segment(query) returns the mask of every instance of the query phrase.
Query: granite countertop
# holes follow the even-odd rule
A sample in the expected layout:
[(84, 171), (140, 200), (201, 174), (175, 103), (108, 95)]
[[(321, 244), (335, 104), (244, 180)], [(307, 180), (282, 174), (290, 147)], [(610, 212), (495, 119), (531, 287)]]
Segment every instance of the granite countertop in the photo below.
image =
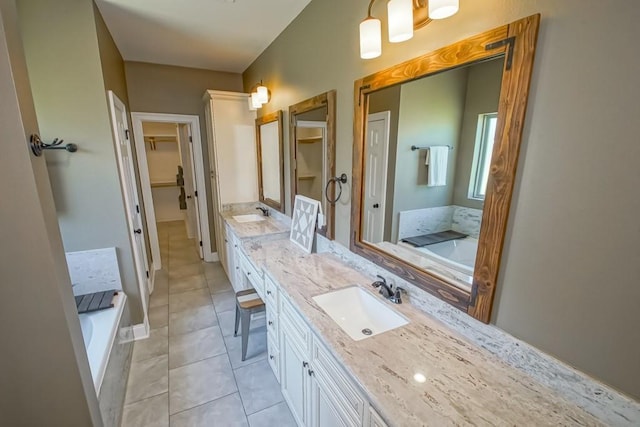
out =
[[(248, 256), (278, 282), (283, 290), (334, 355), (359, 384), (373, 405), (391, 425), (405, 426), (435, 425), (603, 425), (600, 421), (529, 376), (507, 365), (496, 356), (472, 343), (433, 317), (407, 304), (397, 305), (387, 303), (410, 320), (408, 325), (359, 341), (353, 341), (311, 298), (333, 290), (356, 284), (369, 291), (373, 279), (354, 270), (330, 253), (306, 254), (287, 239), (246, 240), (243, 245)], [(423, 374), (427, 379), (422, 384), (414, 380), (414, 374)]]
[(254, 209), (239, 209), (235, 210), (224, 210), (220, 212), (223, 219), (232, 227), (238, 238), (242, 239), (269, 235), (281, 233), (289, 233), (290, 229), (289, 225), (277, 220), (274, 216), (264, 217), (266, 220), (251, 222), (239, 222), (232, 218), (238, 215), (256, 214), (261, 215), (261, 213)]

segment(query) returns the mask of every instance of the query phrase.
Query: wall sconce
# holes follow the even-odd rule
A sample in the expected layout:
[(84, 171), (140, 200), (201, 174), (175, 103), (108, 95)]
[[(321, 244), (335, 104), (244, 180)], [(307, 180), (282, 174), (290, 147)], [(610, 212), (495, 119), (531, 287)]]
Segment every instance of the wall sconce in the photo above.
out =
[(261, 81), (253, 87), (251, 91), (251, 95), (249, 101), (251, 111), (261, 108), (263, 104), (265, 104), (269, 102), (271, 94), (269, 90)]
[[(413, 31), (426, 25), (434, 19), (445, 19), (457, 13), (459, 6), (459, 0), (389, 0), (387, 4), (389, 41), (395, 43), (410, 40), (413, 36)], [(360, 55), (362, 59), (372, 59), (381, 55), (381, 21), (371, 15), (371, 10), (375, 0), (371, 0), (368, 7), (368, 17), (360, 23)]]

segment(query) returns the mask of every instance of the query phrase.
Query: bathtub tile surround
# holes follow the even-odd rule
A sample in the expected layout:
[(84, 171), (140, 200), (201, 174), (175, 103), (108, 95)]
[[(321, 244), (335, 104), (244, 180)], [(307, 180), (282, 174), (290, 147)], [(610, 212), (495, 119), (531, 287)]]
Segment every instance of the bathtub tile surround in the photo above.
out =
[(468, 208), (459, 206), (454, 206), (451, 229), (478, 239), (482, 220), (483, 211), (479, 209)]
[(129, 375), (133, 345), (131, 333), (131, 323), (128, 304), (126, 304), (123, 311), (118, 328), (119, 333), (116, 337), (111, 351), (98, 397), (100, 409), (103, 421), (105, 427), (116, 427), (120, 425), (127, 386), (127, 379)]
[(398, 241), (404, 238), (434, 233), (451, 229), (453, 210), (453, 206), (440, 207), (420, 209), (410, 210), (399, 212), (398, 227)]
[(117, 258), (116, 248), (105, 248), (91, 250), (72, 252), (67, 252), (66, 257), (74, 295), (80, 295), (87, 294), (114, 289), (117, 290), (122, 290), (122, 286), (120, 273)]
[(463, 207), (455, 205), (441, 207), (418, 209), (399, 212), (398, 229), (398, 241), (404, 238), (450, 230), (457, 231), (478, 239), (482, 217), (482, 210)]
[(508, 365), (530, 376), (556, 393), (596, 417), (604, 423), (614, 426), (637, 426), (640, 421), (640, 402), (634, 401), (599, 382), (506, 333), (494, 326), (479, 322), (457, 309), (376, 265), (358, 256), (342, 246), (318, 235), (318, 253), (331, 253), (353, 269), (371, 277), (382, 275), (393, 283), (406, 289), (408, 293), (406, 300), (413, 306), (435, 318), (476, 345), (487, 350)]
[[(155, 289), (149, 304), (154, 307), (150, 317), (151, 338), (135, 342), (137, 359), (132, 365), (122, 427), (219, 425), (245, 427), (259, 427), (262, 420), (269, 419), (284, 420), (279, 426), (295, 426), (287, 405), (282, 406), (282, 397), (278, 388), (260, 386), (248, 380), (252, 376), (264, 377), (264, 384), (276, 382), (269, 367), (257, 364), (266, 360), (266, 326), (256, 318), (252, 323), (252, 335), (249, 340), (248, 359), (243, 363), (240, 359), (240, 337), (233, 337), (234, 307), (229, 301), (231, 286), (219, 263), (202, 263), (189, 251), (194, 243), (187, 239), (183, 222), (159, 223), (159, 235), (168, 243), (160, 248), (167, 260), (164, 270), (157, 272)], [(204, 288), (190, 289), (184, 283), (204, 283)], [(144, 344), (152, 339), (152, 344)]]

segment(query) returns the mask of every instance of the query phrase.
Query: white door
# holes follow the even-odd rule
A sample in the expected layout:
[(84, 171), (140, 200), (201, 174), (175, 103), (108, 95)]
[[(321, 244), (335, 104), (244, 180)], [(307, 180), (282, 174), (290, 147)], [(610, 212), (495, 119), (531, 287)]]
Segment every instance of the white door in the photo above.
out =
[(178, 124), (178, 132), (181, 149), (181, 159), (183, 167), (187, 209), (185, 223), (186, 221), (187, 234), (190, 239), (195, 238), (200, 257), (203, 258), (203, 251), (200, 242), (202, 241), (201, 230), (199, 220), (199, 209), (197, 201), (197, 182), (194, 167), (195, 161), (193, 147), (193, 141), (189, 124)]
[(369, 114), (367, 124), (367, 135), (364, 154), (366, 160), (364, 200), (364, 228), (364, 240), (371, 243), (378, 243), (383, 241), (384, 231), (384, 222), (386, 198), (387, 167), (389, 134), (389, 125), (390, 111)]
[(142, 297), (143, 309), (146, 317), (149, 294), (151, 293), (146, 250), (142, 218), (136, 182), (134, 163), (131, 153), (132, 149), (129, 133), (126, 107), (113, 92), (108, 92), (114, 139), (119, 167), (121, 185), (125, 202), (125, 206), (129, 228), (130, 238), (132, 244), (135, 264)]
[(281, 337), (281, 390), (294, 418), (299, 426), (306, 425), (307, 418), (305, 414), (308, 396), (307, 387), (308, 365), (303, 356), (304, 352), (298, 349), (294, 341), (294, 338), (290, 336), (286, 322), (282, 322)]

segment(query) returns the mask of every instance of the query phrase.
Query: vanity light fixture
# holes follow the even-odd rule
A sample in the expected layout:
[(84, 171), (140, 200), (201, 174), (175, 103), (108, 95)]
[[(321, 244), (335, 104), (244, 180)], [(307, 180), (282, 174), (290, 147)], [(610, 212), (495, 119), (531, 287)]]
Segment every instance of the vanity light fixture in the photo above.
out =
[(269, 103), (270, 97), (270, 92), (268, 88), (262, 84), (262, 80), (260, 83), (256, 84), (253, 88), (251, 92), (250, 103), (250, 109), (255, 110), (261, 108), (263, 104)]
[[(459, 0), (389, 0), (387, 4), (389, 41), (395, 43), (412, 39), (414, 30), (423, 27), (433, 19), (444, 19), (456, 14), (459, 8)], [(360, 37), (360, 55), (362, 59), (372, 59), (381, 55), (381, 21), (372, 16), (371, 11), (375, 0), (370, 0), (367, 18), (361, 22), (359, 27)]]

